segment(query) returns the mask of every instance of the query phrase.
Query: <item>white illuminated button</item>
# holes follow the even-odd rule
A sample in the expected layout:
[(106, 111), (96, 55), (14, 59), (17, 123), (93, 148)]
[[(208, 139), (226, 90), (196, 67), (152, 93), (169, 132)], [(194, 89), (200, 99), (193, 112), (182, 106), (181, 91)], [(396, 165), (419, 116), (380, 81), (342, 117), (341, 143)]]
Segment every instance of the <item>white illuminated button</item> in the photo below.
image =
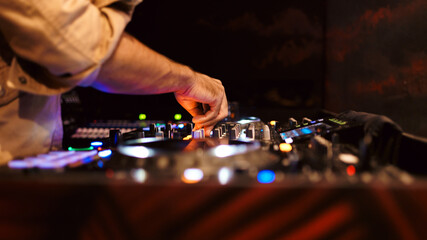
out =
[(190, 168), (185, 170), (182, 177), (182, 181), (185, 183), (189, 183), (190, 184), (200, 182), (203, 178), (204, 175), (202, 170), (197, 168)]
[(220, 183), (220, 184), (224, 185), (228, 183), (231, 179), (233, 175), (233, 173), (231, 169), (226, 167), (223, 167), (219, 170), (218, 175), (218, 179)]
[(217, 157), (223, 158), (224, 157), (232, 156), (236, 151), (234, 147), (227, 145), (220, 145), (213, 150), (213, 154)]
[(135, 169), (131, 170), (131, 175), (133, 179), (137, 182), (142, 183), (146, 181), (147, 177), (147, 173), (144, 169), (140, 168), (142, 169)]
[(98, 156), (102, 158), (107, 158), (111, 156), (112, 155), (112, 151), (109, 149), (105, 149), (107, 150), (103, 150), (99, 152), (98, 151)]
[(354, 165), (358, 163), (359, 161), (358, 157), (352, 154), (346, 153), (342, 153), (338, 155), (338, 159), (344, 163), (348, 164), (352, 164)]

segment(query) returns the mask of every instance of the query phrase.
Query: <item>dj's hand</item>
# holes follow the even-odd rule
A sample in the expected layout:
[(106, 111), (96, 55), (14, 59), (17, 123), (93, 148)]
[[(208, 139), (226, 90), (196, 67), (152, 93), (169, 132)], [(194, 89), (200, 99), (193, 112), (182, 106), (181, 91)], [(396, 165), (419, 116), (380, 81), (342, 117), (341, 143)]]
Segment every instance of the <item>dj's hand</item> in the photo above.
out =
[(225, 118), (228, 114), (228, 105), (224, 88), (221, 81), (200, 73), (194, 72), (192, 79), (192, 83), (189, 88), (182, 91), (175, 92), (175, 96), (179, 104), (181, 104), (193, 117), (193, 121), (195, 124), (195, 129), (204, 128), (205, 130), (205, 135), (208, 136), (214, 127), (216, 123)]

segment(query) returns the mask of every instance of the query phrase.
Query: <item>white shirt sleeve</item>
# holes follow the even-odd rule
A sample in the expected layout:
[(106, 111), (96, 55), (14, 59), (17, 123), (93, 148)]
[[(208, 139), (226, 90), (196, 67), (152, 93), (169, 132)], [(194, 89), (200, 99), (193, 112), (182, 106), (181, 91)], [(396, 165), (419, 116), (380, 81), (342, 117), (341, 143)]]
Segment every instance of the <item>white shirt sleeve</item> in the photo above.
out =
[[(10, 87), (25, 91), (46, 94), (53, 94), (64, 91), (76, 85), (90, 85), (95, 79), (100, 66), (107, 60), (114, 50), (123, 32), (126, 25), (130, 20), (133, 8), (142, 0), (12, 0), (0, 0), (0, 31), (17, 57), (13, 60), (7, 84)], [(45, 69), (54, 76), (41, 79), (33, 74), (29, 74), (19, 63), (19, 59), (35, 63)], [(122, 11), (109, 7), (116, 3), (123, 4), (128, 11)]]

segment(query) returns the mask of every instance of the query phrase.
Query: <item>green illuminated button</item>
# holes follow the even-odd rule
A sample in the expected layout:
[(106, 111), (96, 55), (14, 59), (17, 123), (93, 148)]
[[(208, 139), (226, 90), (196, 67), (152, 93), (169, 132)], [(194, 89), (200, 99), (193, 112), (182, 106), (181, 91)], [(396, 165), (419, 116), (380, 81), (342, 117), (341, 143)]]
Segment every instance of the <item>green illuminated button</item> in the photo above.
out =
[(71, 151), (89, 151), (94, 149), (94, 148), (92, 145), (91, 147), (83, 148), (78, 148), (68, 147), (68, 150)]
[(328, 120), (331, 120), (329, 121), (336, 123), (340, 125), (344, 125), (348, 123), (345, 121), (340, 120), (335, 118), (332, 118)]
[(146, 120), (147, 117), (146, 114), (139, 114), (139, 120)]
[(177, 121), (181, 120), (182, 119), (182, 115), (178, 113), (174, 115), (174, 119)]

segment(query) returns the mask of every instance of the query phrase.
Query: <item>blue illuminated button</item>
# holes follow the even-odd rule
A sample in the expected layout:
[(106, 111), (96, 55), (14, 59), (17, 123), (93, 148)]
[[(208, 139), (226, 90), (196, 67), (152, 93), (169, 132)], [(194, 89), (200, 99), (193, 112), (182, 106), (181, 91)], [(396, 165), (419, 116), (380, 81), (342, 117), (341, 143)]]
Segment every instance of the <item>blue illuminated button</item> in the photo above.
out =
[(304, 134), (310, 134), (313, 132), (311, 130), (307, 128), (303, 128), (302, 130), (301, 128), (301, 132)]
[(259, 172), (257, 176), (258, 182), (265, 184), (272, 183), (275, 179), (275, 173), (273, 171), (269, 170), (263, 170)]
[(99, 141), (95, 141), (91, 143), (91, 146), (96, 147), (100, 147), (104, 144), (103, 143)]

